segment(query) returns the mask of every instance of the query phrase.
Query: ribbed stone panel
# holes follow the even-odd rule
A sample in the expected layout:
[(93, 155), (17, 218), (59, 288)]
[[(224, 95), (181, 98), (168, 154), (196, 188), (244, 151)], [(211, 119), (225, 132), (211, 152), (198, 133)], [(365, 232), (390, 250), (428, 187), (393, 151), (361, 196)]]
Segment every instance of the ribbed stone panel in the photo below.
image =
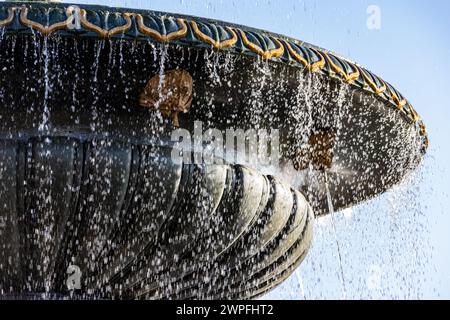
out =
[(63, 297), (69, 294), (67, 283), (74, 266), (80, 271), (80, 288), (74, 292), (80, 298), (136, 298), (159, 299), (200, 298), (250, 298), (269, 290), (288, 276), (305, 256), (311, 241), (313, 214), (303, 195), (270, 176), (265, 176), (247, 167), (236, 165), (208, 165), (176, 164), (170, 159), (171, 148), (138, 145), (107, 139), (79, 139), (71, 137), (33, 137), (21, 140), (5, 139), (0, 141), (0, 218), (0, 289), (4, 297), (26, 297), (38, 293), (49, 293), (48, 297)]

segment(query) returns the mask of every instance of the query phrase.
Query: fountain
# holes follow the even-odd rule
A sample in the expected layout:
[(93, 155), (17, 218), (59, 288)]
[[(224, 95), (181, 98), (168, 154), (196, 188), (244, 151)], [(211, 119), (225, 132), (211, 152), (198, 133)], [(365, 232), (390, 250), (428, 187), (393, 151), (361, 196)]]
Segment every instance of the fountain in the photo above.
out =
[[(327, 214), (373, 198), (398, 183), (419, 164), (428, 144), (425, 126), (409, 102), (392, 86), (368, 70), (327, 50), (277, 34), (213, 20), (151, 11), (30, 1), (0, 3), (0, 97), (2, 104), (0, 111), (0, 294), (3, 298), (162, 299), (256, 298), (271, 290), (292, 274), (306, 255), (311, 242), (314, 217)], [(238, 152), (237, 141), (251, 145), (246, 132), (262, 133), (270, 131), (268, 155), (277, 163), (259, 164)], [(191, 143), (173, 138), (174, 133), (197, 136), (213, 134), (215, 139)], [(220, 152), (220, 132), (237, 132), (224, 152)], [(203, 152), (212, 145), (216, 147), (209, 158)], [(237, 157), (227, 157), (233, 151)]]

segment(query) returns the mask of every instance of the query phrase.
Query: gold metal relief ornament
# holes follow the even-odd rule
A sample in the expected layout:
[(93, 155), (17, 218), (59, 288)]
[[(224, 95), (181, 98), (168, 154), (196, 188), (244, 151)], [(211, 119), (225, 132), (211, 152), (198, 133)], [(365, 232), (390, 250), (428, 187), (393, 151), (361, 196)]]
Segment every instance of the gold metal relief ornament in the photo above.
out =
[(324, 129), (314, 133), (309, 137), (306, 149), (300, 149), (296, 154), (293, 160), (295, 170), (302, 170), (307, 169), (310, 165), (317, 170), (326, 170), (331, 168), (333, 161), (334, 154), (333, 153), (333, 149), (336, 139), (336, 132), (331, 129)]
[(187, 113), (189, 110), (192, 103), (193, 84), (193, 80), (191, 76), (187, 71), (179, 69), (168, 71), (160, 75), (158, 74), (150, 79), (140, 97), (139, 104), (144, 107), (155, 109), (160, 111), (163, 116), (171, 118), (174, 126), (179, 127), (178, 114), (180, 112)]

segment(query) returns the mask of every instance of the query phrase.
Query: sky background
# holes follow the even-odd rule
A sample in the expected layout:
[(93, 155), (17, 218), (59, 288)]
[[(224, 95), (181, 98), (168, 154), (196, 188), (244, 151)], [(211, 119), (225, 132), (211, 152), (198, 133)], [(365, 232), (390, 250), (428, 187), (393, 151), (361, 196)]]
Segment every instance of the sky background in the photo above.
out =
[[(317, 221), (313, 246), (305, 261), (289, 280), (265, 297), (277, 299), (390, 298), (396, 299), (415, 298), (450, 298), (450, 217), (448, 213), (450, 184), (448, 140), (450, 136), (450, 109), (448, 105), (450, 66), (450, 42), (448, 34), (450, 30), (450, 2), (446, 0), (387, 0), (379, 1), (351, 0), (338, 2), (330, 0), (219, 0), (204, 1), (136, 0), (120, 1), (81, 0), (73, 2), (141, 8), (207, 17), (264, 29), (294, 37), (331, 50), (359, 63), (388, 81), (407, 97), (425, 121), (430, 137), (430, 149), (421, 169), (403, 185), (377, 199), (336, 215), (336, 234), (328, 217)], [(382, 28), (371, 31), (367, 27), (369, 5), (379, 6)], [(337, 258), (336, 241), (341, 246), (342, 262)], [(339, 276), (341, 266), (344, 272), (344, 280)]]

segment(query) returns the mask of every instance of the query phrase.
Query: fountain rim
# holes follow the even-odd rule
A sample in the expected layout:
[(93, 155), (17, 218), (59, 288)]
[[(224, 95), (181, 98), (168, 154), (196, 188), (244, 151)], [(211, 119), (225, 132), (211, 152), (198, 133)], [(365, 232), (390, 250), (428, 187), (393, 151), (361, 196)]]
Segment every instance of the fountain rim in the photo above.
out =
[[(88, 37), (101, 39), (136, 40), (199, 48), (206, 48), (250, 56), (267, 61), (281, 63), (312, 73), (316, 73), (345, 83), (370, 93), (383, 102), (386, 106), (398, 111), (415, 129), (421, 138), (421, 149), (424, 154), (428, 147), (428, 135), (423, 121), (407, 99), (390, 84), (358, 64), (329, 51), (300, 40), (262, 30), (216, 20), (184, 15), (149, 10), (121, 8), (97, 5), (88, 5), (68, 3), (49, 3), (37, 1), (29, 2), (6, 2), (0, 3), (0, 26), (5, 34), (36, 34), (36, 31), (44, 35), (57, 34), (75, 37)], [(69, 28), (74, 21), (73, 14), (68, 9), (76, 5), (80, 10), (80, 28)]]

